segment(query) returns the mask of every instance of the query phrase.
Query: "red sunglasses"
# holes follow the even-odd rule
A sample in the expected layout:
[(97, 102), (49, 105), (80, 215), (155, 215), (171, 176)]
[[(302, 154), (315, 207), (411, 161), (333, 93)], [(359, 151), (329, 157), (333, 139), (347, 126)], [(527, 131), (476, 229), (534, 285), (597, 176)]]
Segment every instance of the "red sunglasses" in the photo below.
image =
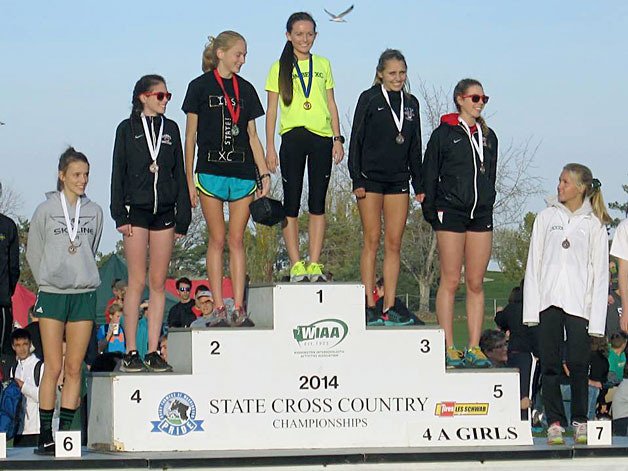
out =
[(478, 103), (481, 99), (484, 104), (488, 103), (489, 99), (489, 96), (483, 95), (474, 94), (472, 95), (462, 95), (462, 98), (471, 98), (471, 99), (473, 103)]
[(162, 101), (165, 99), (168, 101), (170, 101), (172, 97), (172, 94), (168, 92), (147, 92), (143, 94), (148, 97), (152, 96), (156, 96), (158, 101)]

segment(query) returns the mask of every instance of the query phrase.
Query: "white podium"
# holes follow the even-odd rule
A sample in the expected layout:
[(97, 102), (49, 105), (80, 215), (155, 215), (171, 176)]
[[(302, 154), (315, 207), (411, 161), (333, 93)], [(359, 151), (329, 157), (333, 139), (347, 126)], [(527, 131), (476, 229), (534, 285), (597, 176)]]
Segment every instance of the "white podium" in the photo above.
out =
[(532, 445), (529, 422), (520, 420), (518, 372), (511, 370), (445, 370), (443, 330), (432, 327), (365, 327), (363, 285), (302, 283), (251, 287), (247, 304), (256, 328), (175, 329), (169, 335), (169, 361), (176, 370), (171, 374), (94, 374), (90, 383), (89, 447), (117, 451), (160, 451), (414, 447), (427, 446)]

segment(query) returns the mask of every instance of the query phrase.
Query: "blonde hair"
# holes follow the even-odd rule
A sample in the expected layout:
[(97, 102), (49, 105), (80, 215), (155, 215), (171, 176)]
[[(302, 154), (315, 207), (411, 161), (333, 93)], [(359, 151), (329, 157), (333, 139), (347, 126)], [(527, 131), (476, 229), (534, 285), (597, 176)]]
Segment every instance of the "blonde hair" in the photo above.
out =
[(581, 164), (575, 163), (569, 163), (563, 167), (563, 171), (568, 171), (575, 180), (577, 188), (585, 188), (584, 195), (590, 199), (593, 212), (602, 224), (609, 224), (612, 220), (608, 213), (607, 209), (605, 205), (601, 191), (601, 182), (597, 179), (593, 178), (591, 170), (587, 167)]
[[(375, 75), (373, 85), (382, 85), (382, 80), (379, 74), (384, 71), (389, 60), (396, 60), (404, 63), (407, 70), (407, 65), (406, 60), (402, 53), (399, 50), (387, 48), (379, 57)], [(409, 94), (410, 90), (408, 80), (404, 81), (403, 89), (404, 93)]]
[(231, 48), (237, 40), (241, 40), (246, 42), (245, 38), (240, 34), (234, 31), (228, 30), (222, 32), (215, 37), (211, 36), (208, 37), (208, 42), (205, 46), (202, 56), (202, 68), (203, 72), (210, 72), (217, 68), (219, 60), (217, 56), (217, 50), (220, 49), (225, 51)]

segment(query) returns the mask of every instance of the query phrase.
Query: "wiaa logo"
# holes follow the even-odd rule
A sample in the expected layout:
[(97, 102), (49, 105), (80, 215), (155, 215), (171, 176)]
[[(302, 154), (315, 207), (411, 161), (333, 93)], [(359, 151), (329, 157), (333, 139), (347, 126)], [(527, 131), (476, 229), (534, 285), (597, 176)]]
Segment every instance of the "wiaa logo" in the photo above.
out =
[(204, 420), (195, 420), (196, 414), (196, 406), (191, 397), (182, 392), (172, 392), (165, 396), (160, 402), (158, 409), (158, 414), (159, 420), (155, 421), (150, 421), (154, 428), (150, 432), (162, 432), (174, 436), (180, 436), (185, 435), (191, 432), (198, 432), (203, 431), (202, 424)]
[(300, 325), (293, 329), (293, 336), (299, 345), (308, 346), (315, 345), (324, 347), (328, 349), (334, 348), (342, 342), (348, 334), (348, 327), (346, 323), (338, 319), (322, 319), (314, 322), (308, 325)]

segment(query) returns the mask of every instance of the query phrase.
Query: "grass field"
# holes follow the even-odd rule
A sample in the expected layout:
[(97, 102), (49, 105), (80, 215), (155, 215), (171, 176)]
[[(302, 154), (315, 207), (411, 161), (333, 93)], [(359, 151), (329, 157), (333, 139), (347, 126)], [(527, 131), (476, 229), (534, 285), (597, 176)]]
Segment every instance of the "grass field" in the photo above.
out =
[[(505, 306), (509, 295), (512, 289), (516, 284), (506, 279), (501, 272), (487, 272), (484, 285), (485, 299), (485, 308), (484, 329), (492, 328), (496, 328), (493, 319), (494, 318), (495, 306)], [(460, 348), (467, 345), (468, 339), (468, 334), (466, 322), (465, 300), (466, 294), (465, 286), (461, 285), (459, 290), (456, 295), (456, 301), (454, 309), (454, 344)], [(435, 314), (427, 317), (421, 316), (428, 324), (437, 324)], [(433, 312), (433, 304), (431, 307)]]

